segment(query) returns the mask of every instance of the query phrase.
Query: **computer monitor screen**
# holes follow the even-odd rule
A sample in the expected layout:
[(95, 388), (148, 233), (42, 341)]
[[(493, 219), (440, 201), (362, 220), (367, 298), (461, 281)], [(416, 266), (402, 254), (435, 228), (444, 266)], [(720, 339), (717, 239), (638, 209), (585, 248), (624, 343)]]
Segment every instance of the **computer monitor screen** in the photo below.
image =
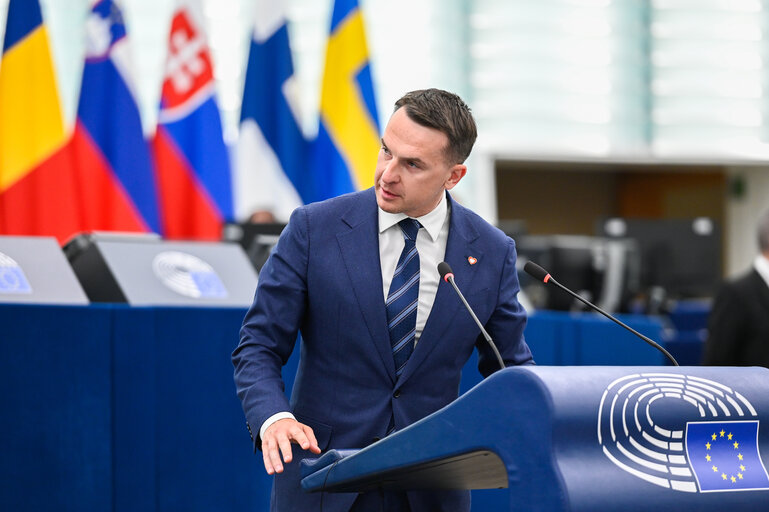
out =
[[(543, 266), (558, 282), (607, 311), (622, 311), (637, 291), (638, 279), (637, 249), (634, 242), (626, 239), (613, 240), (602, 237), (555, 235), (551, 236), (523, 236), (518, 243), (518, 255), (520, 268), (530, 260)], [(586, 306), (566, 292), (556, 287), (537, 282), (519, 272), (522, 288), (535, 306), (543, 309), (562, 310), (583, 310)]]
[(721, 278), (721, 233), (718, 225), (713, 219), (701, 217), (690, 219), (647, 219), (609, 218), (600, 222), (598, 232), (600, 236), (629, 238), (637, 241), (641, 258), (640, 280), (642, 289), (663, 289), (667, 297), (672, 299), (703, 298), (712, 297)]
[[(553, 244), (549, 249), (548, 269), (552, 275), (557, 276), (560, 283), (592, 302), (596, 302), (601, 292), (602, 284), (602, 274), (594, 264), (594, 253), (589, 245)], [(547, 309), (565, 310), (574, 309), (574, 298), (561, 290), (549, 289), (547, 304)]]
[(255, 269), (259, 272), (268, 258), (271, 252), (286, 224), (282, 223), (227, 223), (223, 228), (222, 240), (237, 242), (242, 246)]

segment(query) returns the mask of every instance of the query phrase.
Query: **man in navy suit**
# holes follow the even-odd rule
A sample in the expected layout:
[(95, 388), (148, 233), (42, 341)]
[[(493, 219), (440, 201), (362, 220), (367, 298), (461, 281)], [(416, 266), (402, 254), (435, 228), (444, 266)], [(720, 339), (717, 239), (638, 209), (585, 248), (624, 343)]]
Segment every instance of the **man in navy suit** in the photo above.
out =
[[(376, 167), (374, 188), (297, 208), (260, 275), (255, 298), (242, 326), (240, 343), (233, 355), (236, 385), (256, 447), (261, 447), (266, 472), (275, 475), (272, 496), (272, 511), (467, 511), (470, 507), (468, 491), (373, 492), (360, 494), (308, 494), (301, 491), (298, 461), (329, 449), (361, 448), (436, 411), (457, 398), (461, 370), (475, 347), (479, 353), (479, 369), (485, 377), (499, 368), (498, 361), (453, 290), (441, 283), (436, 264), (444, 260), (454, 269), (457, 284), (496, 343), (506, 366), (534, 362), (523, 335), (527, 315), (517, 300), (516, 250), (513, 240), (452, 199), (448, 193), (466, 174), (465, 162), (476, 139), (476, 125), (469, 108), (458, 96), (439, 89), (410, 92), (398, 101), (384, 133)], [(395, 284), (416, 254), (414, 300), (405, 312), (415, 322), (400, 343), (392, 337), (402, 314), (391, 313)], [(289, 357), (301, 332), (300, 362), (290, 402), (285, 396), (280, 370)], [(415, 224), (412, 235), (404, 223)]]
[(705, 346), (703, 363), (707, 365), (730, 366), (760, 366), (769, 367), (769, 208), (759, 217), (757, 233), (760, 252), (756, 257), (752, 267), (748, 272), (736, 279), (723, 284), (716, 296), (708, 321), (708, 336)]

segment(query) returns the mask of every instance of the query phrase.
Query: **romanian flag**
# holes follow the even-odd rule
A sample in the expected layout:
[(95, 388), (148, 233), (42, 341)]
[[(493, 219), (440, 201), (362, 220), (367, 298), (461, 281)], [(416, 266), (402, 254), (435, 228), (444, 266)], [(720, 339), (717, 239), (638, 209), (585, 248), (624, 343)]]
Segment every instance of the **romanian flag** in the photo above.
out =
[(318, 200), (373, 186), (377, 156), (381, 143), (363, 19), (357, 0), (335, 0), (326, 53), (326, 58), (321, 97), (319, 127), (314, 156), (316, 188)]
[(131, 64), (126, 31), (119, 6), (111, 0), (95, 1), (86, 22), (86, 60), (83, 73), (76, 125), (70, 150), (77, 173), (78, 191), (75, 203), (81, 205), (84, 229), (96, 230), (143, 231), (160, 232), (157, 188), (150, 157), (149, 146), (144, 137), (130, 70)]
[(215, 98), (212, 62), (199, 14), (199, 5), (188, 3), (180, 6), (174, 13), (169, 36), (169, 51), (166, 62), (165, 77), (162, 89), (159, 122), (153, 144), (154, 154), (160, 192), (162, 233), (168, 238), (188, 238), (220, 240), (223, 222), (233, 219), (232, 189), (228, 154), (223, 138), (221, 120)]
[(311, 144), (304, 136), (300, 126), (297, 90), (285, 13), (285, 0), (256, 0), (254, 28), (250, 47), (241, 112), (240, 135), (237, 148), (235, 197), (237, 216), (242, 219), (259, 210), (268, 210), (278, 219), (286, 221), (295, 207), (317, 200), (309, 161)]
[(76, 186), (65, 144), (68, 137), (64, 126), (47, 33), (37, 0), (10, 0), (0, 68), (0, 233), (4, 234), (57, 236), (61, 242), (79, 228), (80, 217), (73, 205)]

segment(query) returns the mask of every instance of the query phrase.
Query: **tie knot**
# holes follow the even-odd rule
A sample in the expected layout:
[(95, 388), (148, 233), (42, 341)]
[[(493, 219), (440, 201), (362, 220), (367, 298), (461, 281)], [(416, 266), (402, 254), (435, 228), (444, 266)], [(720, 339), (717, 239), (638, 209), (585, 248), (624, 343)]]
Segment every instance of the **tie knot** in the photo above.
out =
[(421, 226), (420, 222), (415, 219), (410, 218), (406, 218), (398, 223), (400, 227), (403, 232), (406, 239), (415, 242), (417, 237), (417, 234)]

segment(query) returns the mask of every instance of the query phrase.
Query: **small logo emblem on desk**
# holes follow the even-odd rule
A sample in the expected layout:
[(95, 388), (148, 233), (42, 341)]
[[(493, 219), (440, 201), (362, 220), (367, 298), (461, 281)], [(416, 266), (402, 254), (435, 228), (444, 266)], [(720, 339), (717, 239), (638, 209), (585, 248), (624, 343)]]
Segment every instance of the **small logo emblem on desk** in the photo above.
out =
[(0, 293), (17, 294), (32, 294), (32, 289), (20, 265), (14, 259), (7, 255), (0, 252)]
[[(604, 391), (598, 414), (598, 440), (605, 455), (615, 466), (649, 483), (680, 492), (702, 492), (769, 490), (769, 477), (759, 452), (759, 424), (758, 413), (750, 402), (737, 391), (721, 383), (707, 379), (679, 374), (656, 372), (629, 375), (615, 380)], [(672, 425), (664, 410), (687, 411), (690, 418), (679, 419)]]
[(179, 294), (192, 298), (226, 298), (228, 294), (226, 288), (213, 268), (207, 263), (194, 255), (177, 251), (165, 251), (156, 255), (152, 264), (155, 275), (164, 285)]

